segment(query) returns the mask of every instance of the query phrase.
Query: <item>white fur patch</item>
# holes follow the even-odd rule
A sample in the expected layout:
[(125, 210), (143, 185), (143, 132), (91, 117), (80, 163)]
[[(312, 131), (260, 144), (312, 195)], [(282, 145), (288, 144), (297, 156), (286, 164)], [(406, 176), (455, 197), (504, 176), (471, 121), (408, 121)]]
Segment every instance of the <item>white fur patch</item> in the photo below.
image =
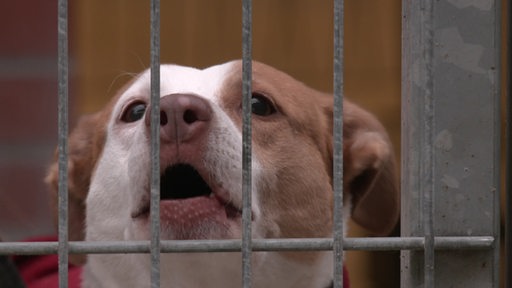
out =
[[(132, 220), (130, 213), (148, 188), (149, 178), (149, 144), (144, 132), (145, 126), (143, 121), (126, 125), (119, 125), (120, 114), (126, 104), (135, 99), (149, 101), (150, 87), (150, 73), (147, 69), (137, 79), (120, 97), (114, 108), (107, 127), (106, 143), (92, 178), (91, 185), (87, 200), (86, 222), (87, 226), (86, 240), (92, 241), (119, 240), (149, 240), (147, 230), (142, 231)], [(213, 110), (212, 128), (208, 138), (205, 166), (218, 183), (231, 192), (229, 200), (241, 208), (242, 198), (241, 192), (242, 174), (242, 140), (241, 133), (220, 106), (222, 85), (231, 69), (231, 62), (203, 70), (173, 65), (161, 65), (161, 96), (176, 93), (193, 94), (208, 100)], [(233, 282), (232, 276), (228, 278), (224, 275), (240, 275), (240, 260), (239, 253), (215, 254), (168, 255), (162, 256), (162, 267), (170, 274), (162, 273), (164, 287), (175, 283), (174, 287), (213, 287), (230, 287), (227, 283), (238, 283), (234, 287), (238, 287), (239, 281)], [(99, 287), (94, 279), (101, 279), (102, 287), (146, 287), (149, 282), (149, 264), (147, 255), (137, 254), (133, 255), (90, 255), (86, 269), (86, 286)], [(256, 157), (253, 157), (253, 213), (258, 216), (256, 185), (260, 168)], [(196, 269), (202, 270), (201, 277), (197, 277)]]

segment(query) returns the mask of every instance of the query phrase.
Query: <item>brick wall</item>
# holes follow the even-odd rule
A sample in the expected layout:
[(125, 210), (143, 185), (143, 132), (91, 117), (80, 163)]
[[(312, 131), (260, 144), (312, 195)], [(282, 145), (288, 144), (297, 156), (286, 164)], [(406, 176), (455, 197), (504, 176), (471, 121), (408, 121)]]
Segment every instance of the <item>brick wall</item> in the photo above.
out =
[(46, 188), (43, 183), (44, 174), (52, 155), (57, 139), (57, 37), (56, 18), (57, 6), (55, 1), (19, 0), (21, 1), (0, 1), (0, 147), (0, 237), (4, 240), (15, 240), (53, 232), (53, 224), (50, 215)]

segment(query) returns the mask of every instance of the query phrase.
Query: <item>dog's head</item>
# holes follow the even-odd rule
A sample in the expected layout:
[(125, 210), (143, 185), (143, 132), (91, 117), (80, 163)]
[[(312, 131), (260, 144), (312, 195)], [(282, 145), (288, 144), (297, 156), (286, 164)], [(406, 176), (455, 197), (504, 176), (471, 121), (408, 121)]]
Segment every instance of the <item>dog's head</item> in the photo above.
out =
[[(241, 237), (242, 185), (242, 100), (241, 61), (235, 61), (201, 70), (173, 65), (161, 65), (160, 132), (160, 164), (161, 170), (160, 203), (161, 237), (165, 239), (221, 239)], [(253, 238), (328, 237), (332, 234), (333, 210), (333, 124), (333, 97), (311, 89), (287, 75), (261, 63), (253, 62), (252, 90), (252, 190)], [(150, 71), (145, 71), (125, 86), (102, 111), (82, 118), (70, 136), (69, 149), (70, 240), (84, 239), (84, 231), (88, 240), (149, 239), (150, 149)], [(385, 131), (374, 117), (349, 101), (344, 101), (343, 153), (344, 157), (344, 214), (376, 234), (386, 234), (394, 227), (398, 216), (398, 198), (395, 166), (391, 146)], [(47, 178), (55, 197), (57, 192), (57, 164), (53, 163)]]

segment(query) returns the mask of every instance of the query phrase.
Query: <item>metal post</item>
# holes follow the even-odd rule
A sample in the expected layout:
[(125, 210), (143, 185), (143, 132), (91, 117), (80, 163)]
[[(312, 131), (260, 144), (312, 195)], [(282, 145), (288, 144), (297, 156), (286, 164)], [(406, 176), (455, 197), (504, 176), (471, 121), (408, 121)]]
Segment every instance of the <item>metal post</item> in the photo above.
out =
[(505, 216), (505, 267), (504, 271), (510, 271), (505, 274), (505, 287), (512, 287), (512, 276), (510, 272), (512, 269), (512, 137), (512, 70), (512, 8), (512, 4), (509, 0), (506, 5), (507, 11), (506, 17), (507, 21), (506, 34), (507, 48), (507, 65), (505, 69), (507, 74), (506, 81), (506, 100), (507, 104), (506, 115), (504, 115), (506, 118), (505, 153), (506, 157), (505, 178), (506, 176), (505, 191), (506, 195)]
[(423, 218), (423, 231), (425, 239), (424, 256), (424, 287), (429, 288), (434, 288), (435, 278), (434, 225), (433, 215), (434, 213), (434, 180), (435, 166), (433, 146), (434, 139), (433, 135), (435, 127), (434, 112), (434, 74), (433, 60), (434, 48), (434, 1), (420, 1), (420, 7), (421, 11), (420, 16), (420, 28), (421, 32), (419, 41), (422, 48), (422, 59), (418, 69), (422, 70), (420, 73), (420, 81), (418, 86), (420, 94), (419, 102), (423, 105), (423, 117), (420, 128), (424, 132), (420, 135), (422, 142), (423, 150), (420, 154), (420, 178), (419, 193), (423, 201), (421, 213), (421, 218)]
[[(402, 230), (402, 237), (425, 236), (425, 254), (419, 251), (402, 251), (402, 287), (499, 287), (499, 209), (500, 150), (499, 107), (499, 24), (499, 6), (492, 1), (462, 2), (443, 0), (427, 3), (423, 1), (403, 0), (402, 81)], [(450, 252), (438, 251), (431, 254), (439, 236), (491, 236), (495, 245), (492, 250)], [(435, 267), (431, 266), (435, 255)]]

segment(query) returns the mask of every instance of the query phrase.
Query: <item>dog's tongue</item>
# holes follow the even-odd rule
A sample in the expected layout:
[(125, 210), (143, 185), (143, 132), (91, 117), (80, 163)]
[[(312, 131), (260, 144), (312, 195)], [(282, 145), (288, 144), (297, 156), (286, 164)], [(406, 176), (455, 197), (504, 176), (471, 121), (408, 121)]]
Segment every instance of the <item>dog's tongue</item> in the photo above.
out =
[(225, 206), (216, 197), (206, 196), (202, 196), (200, 197), (196, 197), (183, 199), (165, 200), (160, 200), (160, 213), (162, 224), (166, 224), (172, 227), (191, 228), (201, 224), (205, 221), (221, 223), (225, 223), (227, 220), (227, 216)]

